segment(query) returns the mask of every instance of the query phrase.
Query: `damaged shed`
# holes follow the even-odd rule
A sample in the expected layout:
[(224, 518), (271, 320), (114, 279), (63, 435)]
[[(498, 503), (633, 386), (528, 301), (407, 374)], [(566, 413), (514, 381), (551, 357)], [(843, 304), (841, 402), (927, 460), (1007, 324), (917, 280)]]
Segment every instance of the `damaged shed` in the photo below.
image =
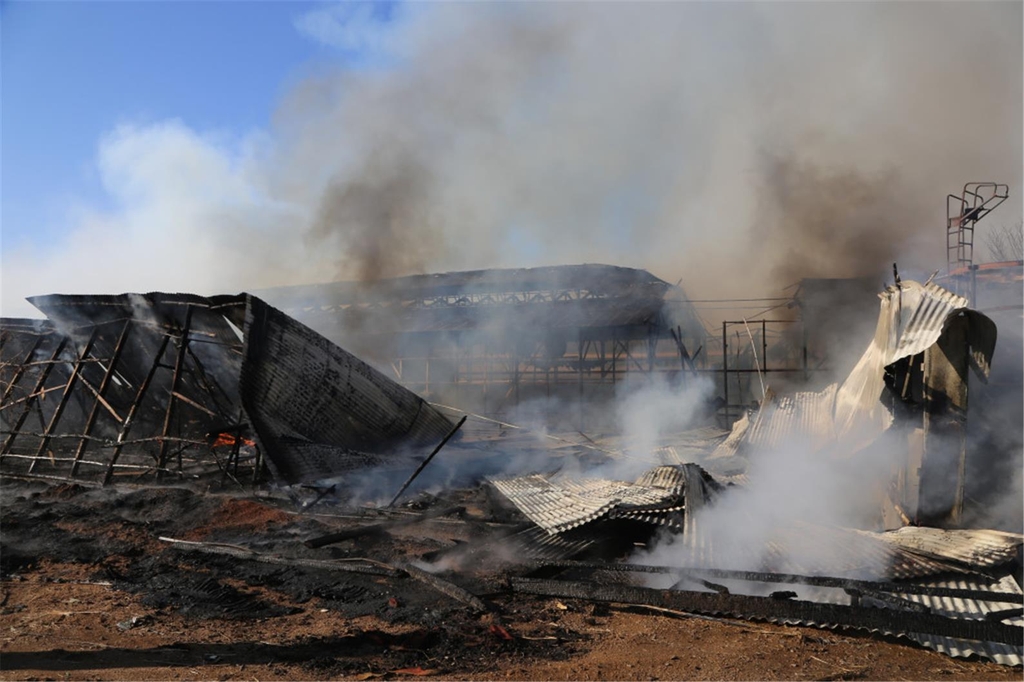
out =
[(293, 319), (250, 295), (208, 297), (153, 293), (109, 296), (43, 296), (30, 299), (48, 317), (47, 321), (3, 320), (0, 350), (4, 398), (0, 411), (4, 434), (0, 456), (5, 474), (103, 482), (196, 477), (211, 474), (238, 477), (240, 468), (256, 478), (265, 464), (280, 482), (289, 484), (336, 475), (362, 463), (433, 445), (452, 429), (452, 423), (417, 396)]

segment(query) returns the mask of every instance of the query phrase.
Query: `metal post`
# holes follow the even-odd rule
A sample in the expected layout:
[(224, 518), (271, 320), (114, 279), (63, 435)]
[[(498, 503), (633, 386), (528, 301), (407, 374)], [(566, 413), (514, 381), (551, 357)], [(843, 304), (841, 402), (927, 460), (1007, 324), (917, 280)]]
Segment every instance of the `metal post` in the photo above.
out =
[(727, 322), (723, 321), (722, 326), (723, 366), (723, 381), (724, 397), (726, 416), (727, 423), (730, 417), (729, 394), (728, 385), (728, 355), (727, 332)]
[(617, 334), (613, 331), (612, 340), (612, 380), (613, 386), (617, 381), (617, 356), (618, 352), (617, 345)]
[(762, 357), (761, 359), (762, 371), (767, 371), (767, 347), (766, 324), (766, 320), (762, 318)]
[(648, 374), (653, 373), (656, 345), (656, 336), (653, 327), (649, 327), (647, 343), (648, 363)]
[(806, 322), (801, 318), (802, 352), (803, 374), (805, 383), (809, 380), (808, 366), (808, 340)]
[(970, 306), (976, 309), (980, 307), (977, 297), (977, 265), (971, 265), (970, 269), (971, 283), (971, 287)]
[(584, 356), (585, 350), (583, 344), (583, 339), (582, 328), (578, 328), (578, 390), (579, 430), (584, 431), (583, 414), (583, 378)]

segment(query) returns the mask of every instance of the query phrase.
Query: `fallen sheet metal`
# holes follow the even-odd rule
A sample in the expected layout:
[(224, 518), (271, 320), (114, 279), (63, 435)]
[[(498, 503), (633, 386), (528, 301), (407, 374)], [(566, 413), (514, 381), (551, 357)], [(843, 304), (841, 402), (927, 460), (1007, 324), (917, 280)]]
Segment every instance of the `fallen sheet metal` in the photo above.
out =
[[(903, 597), (907, 600), (927, 607), (931, 613), (948, 617), (1000, 623), (1021, 628), (1024, 624), (1024, 607), (978, 598), (942, 597), (923, 594), (908, 594)], [(1023, 634), (1016, 642), (985, 641), (961, 639), (917, 632), (891, 634), (901, 634), (929, 648), (954, 657), (980, 656), (1008, 666), (1021, 666), (1024, 662)], [(932, 579), (916, 581), (921, 586), (986, 592), (1022, 594), (1021, 587), (1011, 575), (1003, 575), (999, 578), (965, 577)], [(876, 602), (882, 608), (892, 608), (891, 604)]]
[(436, 445), (454, 425), (422, 399), (299, 322), (254, 297), (247, 296), (244, 359), (238, 384), (243, 404), (276, 476), (289, 483), (330, 477), (349, 470), (363, 467), (399, 452)]
[(949, 530), (927, 527), (910, 526), (875, 535), (891, 545), (916, 554), (948, 562), (953, 562), (981, 570), (1003, 565), (1019, 557), (1024, 540), (1024, 536), (1014, 533), (984, 529), (961, 529)]
[(671, 524), (674, 516), (678, 526), (684, 514), (687, 496), (703, 499), (717, 486), (708, 474), (695, 464), (655, 467), (633, 482), (586, 478), (554, 478), (537, 474), (512, 478), (491, 480), (492, 485), (506, 497), (529, 519), (550, 533), (559, 533), (604, 518), (627, 518), (658, 524)]

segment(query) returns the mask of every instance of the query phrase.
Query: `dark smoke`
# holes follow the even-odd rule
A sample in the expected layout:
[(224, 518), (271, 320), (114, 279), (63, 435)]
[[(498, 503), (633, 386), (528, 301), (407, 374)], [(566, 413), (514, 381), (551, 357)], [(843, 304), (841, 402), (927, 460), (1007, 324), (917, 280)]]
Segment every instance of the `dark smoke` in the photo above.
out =
[(794, 282), (804, 278), (856, 278), (878, 276), (879, 283), (888, 278), (888, 266), (908, 251), (920, 229), (920, 217), (927, 214), (927, 207), (918, 204), (914, 196), (905, 190), (895, 170), (871, 174), (840, 167), (826, 168), (790, 157), (767, 156), (764, 165), (765, 218), (753, 227), (751, 238), (785, 245), (788, 253), (775, 264), (771, 274), (776, 282)]
[(337, 237), (340, 256), (339, 279), (353, 279), (363, 282), (409, 274), (425, 272), (445, 247), (442, 227), (425, 207), (429, 204), (433, 177), (423, 164), (409, 157), (405, 150), (398, 149), (391, 152), (379, 150), (374, 153), (360, 172), (349, 178), (339, 178), (326, 190), (321, 200), (311, 232), (316, 243)]

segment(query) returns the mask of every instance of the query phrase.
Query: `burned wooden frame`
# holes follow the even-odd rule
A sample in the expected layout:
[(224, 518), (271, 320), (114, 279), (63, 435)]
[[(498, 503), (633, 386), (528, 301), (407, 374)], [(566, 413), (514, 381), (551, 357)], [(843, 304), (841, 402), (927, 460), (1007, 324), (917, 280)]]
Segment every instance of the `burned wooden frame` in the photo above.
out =
[(451, 422), (415, 395), (316, 333), (254, 297), (245, 294), (214, 297), (155, 293), (108, 296), (42, 296), (29, 300), (50, 318), (46, 321), (7, 319), (0, 322), (0, 381), (2, 385), (0, 465), (5, 475), (99, 483), (186, 480), (209, 475), (258, 482), (265, 463), (279, 482), (290, 484), (326, 477), (358, 467), (398, 451), (432, 446), (452, 428)]

